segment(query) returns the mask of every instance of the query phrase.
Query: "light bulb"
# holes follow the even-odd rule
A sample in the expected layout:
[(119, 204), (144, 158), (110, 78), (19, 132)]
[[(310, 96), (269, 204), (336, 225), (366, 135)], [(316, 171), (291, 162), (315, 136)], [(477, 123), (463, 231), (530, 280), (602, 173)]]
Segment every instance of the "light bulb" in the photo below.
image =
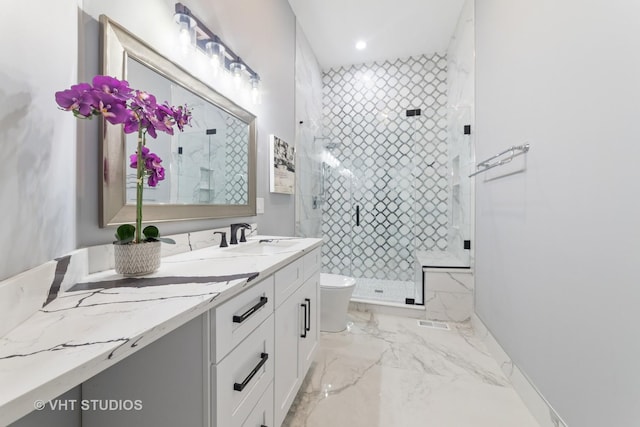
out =
[(219, 69), (224, 67), (225, 63), (225, 47), (220, 43), (216, 42), (212, 40), (205, 44), (205, 49), (206, 53), (209, 57), (213, 70), (214, 75), (217, 76), (219, 72)]
[(239, 62), (234, 62), (230, 64), (230, 70), (233, 77), (234, 84), (237, 90), (241, 87), (243, 78), (243, 72), (246, 68), (245, 65)]
[(255, 105), (261, 104), (260, 84), (260, 80), (258, 76), (256, 75), (255, 75), (250, 77), (252, 103)]
[(191, 43), (191, 36), (188, 28), (184, 27), (180, 29), (180, 33), (179, 37), (181, 46), (186, 47), (188, 47)]
[(182, 13), (177, 13), (173, 16), (175, 21), (179, 26), (179, 40), (182, 47), (183, 52), (187, 52), (190, 47), (194, 44), (195, 40), (196, 23), (194, 19), (190, 16), (186, 14)]

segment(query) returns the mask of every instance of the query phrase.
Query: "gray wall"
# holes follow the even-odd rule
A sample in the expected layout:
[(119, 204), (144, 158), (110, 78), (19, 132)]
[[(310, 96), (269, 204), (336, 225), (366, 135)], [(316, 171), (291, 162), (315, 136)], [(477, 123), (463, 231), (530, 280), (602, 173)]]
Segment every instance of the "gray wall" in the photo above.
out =
[[(105, 13), (164, 54), (198, 73), (199, 61), (176, 59), (177, 27), (173, 22), (174, 1), (164, 0), (123, 1), (79, 0), (34, 0), (17, 4), (0, 19), (2, 56), (0, 60), (0, 160), (0, 233), (3, 243), (0, 249), (0, 279), (14, 275), (79, 247), (110, 242), (113, 238), (113, 229), (99, 229), (98, 224), (98, 121), (81, 121), (56, 108), (54, 93), (80, 81), (87, 81), (99, 72), (98, 15)], [(268, 179), (268, 135), (273, 132), (289, 142), (295, 139), (294, 103), (295, 18), (286, 0), (243, 1), (223, 0), (213, 2), (194, 0), (184, 2), (254, 68), (262, 77), (263, 88), (262, 105), (254, 106), (231, 88), (206, 79), (212, 86), (243, 105), (258, 116), (258, 197), (265, 197), (265, 214), (252, 218), (211, 221), (195, 221), (161, 224), (161, 232), (169, 234), (217, 227), (241, 220), (257, 221), (263, 233), (294, 235), (294, 196), (269, 194)]]
[[(268, 176), (269, 134), (274, 133), (285, 140), (294, 141), (295, 132), (294, 119), (295, 18), (286, 0), (270, 0), (258, 2), (225, 0), (212, 3), (204, 0), (183, 1), (185, 5), (250, 65), (262, 78), (262, 104), (255, 106), (233, 86), (213, 77), (198, 55), (184, 56), (177, 45), (176, 26), (173, 22), (174, 1), (141, 0), (132, 4), (129, 0), (117, 0), (106, 2), (99, 0), (85, 0), (83, 4), (84, 12), (84, 31), (87, 41), (84, 51), (84, 75), (87, 80), (99, 71), (95, 48), (99, 14), (105, 14), (151, 45), (166, 56), (181, 64), (220, 92), (257, 115), (258, 146), (257, 197), (265, 198), (265, 214), (253, 218), (163, 223), (160, 228), (163, 235), (218, 227), (239, 221), (256, 222), (262, 234), (294, 235), (294, 196), (270, 194)], [(113, 229), (98, 229), (98, 177), (91, 171), (83, 170), (78, 172), (82, 180), (78, 205), (78, 247), (112, 241)], [(82, 158), (90, 165), (99, 156), (96, 123), (85, 127)], [(154, 21), (154, 25), (140, 25), (139, 16), (145, 16), (146, 22)]]
[(481, 175), (476, 178), (477, 214), (476, 311), (503, 347), (571, 427), (636, 427), (640, 419), (640, 345), (637, 331), (639, 292), (637, 269), (640, 252), (640, 206), (638, 194), (640, 148), (637, 125), (640, 114), (640, 3), (624, 0), (558, 1), (508, 0), (487, 0), (476, 3), (477, 139), (476, 157), (481, 160), (511, 145), (529, 141), (532, 147), (527, 157), (502, 170), (511, 171), (526, 165), (526, 171), (488, 181)]
[[(75, 248), (75, 172), (76, 122), (69, 113), (58, 111), (53, 92), (67, 87), (77, 79), (77, 16), (78, 0), (62, 0), (55, 2), (41, 0), (16, 3), (0, 17), (0, 52), (0, 150), (0, 280), (38, 265)], [(51, 50), (51, 45), (65, 48)], [(39, 10), (34, 14), (34, 2)]]

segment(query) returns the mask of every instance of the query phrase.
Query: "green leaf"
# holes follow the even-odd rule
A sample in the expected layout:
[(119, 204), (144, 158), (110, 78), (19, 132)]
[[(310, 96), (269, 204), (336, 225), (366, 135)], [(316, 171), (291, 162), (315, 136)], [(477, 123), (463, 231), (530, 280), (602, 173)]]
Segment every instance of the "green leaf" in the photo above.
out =
[(156, 226), (150, 225), (146, 226), (143, 230), (143, 235), (145, 236), (145, 240), (150, 239), (158, 240), (159, 236), (160, 235), (159, 230)]
[(123, 224), (117, 228), (115, 236), (117, 240), (117, 243), (122, 244), (130, 242), (134, 240), (135, 236), (135, 227), (130, 224)]
[(149, 241), (160, 241), (165, 243), (176, 244), (175, 240), (168, 238), (160, 237), (159, 229), (155, 226), (151, 225), (143, 228), (143, 234), (145, 238), (144, 240)]

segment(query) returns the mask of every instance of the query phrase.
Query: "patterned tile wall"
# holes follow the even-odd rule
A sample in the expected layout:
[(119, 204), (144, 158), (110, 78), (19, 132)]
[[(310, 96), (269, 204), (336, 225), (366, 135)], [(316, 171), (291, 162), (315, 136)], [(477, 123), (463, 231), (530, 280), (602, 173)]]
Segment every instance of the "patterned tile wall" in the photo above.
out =
[[(447, 61), (444, 53), (427, 56), (331, 69), (323, 74), (323, 128), (328, 140), (326, 154), (333, 158), (326, 174), (327, 200), (323, 207), (323, 233), (325, 242), (323, 256), (323, 271), (369, 278), (412, 281), (414, 277), (413, 265), (414, 249), (447, 249), (448, 211), (447, 80)], [(355, 206), (360, 206), (360, 226), (355, 225)], [(421, 115), (407, 117), (406, 110), (421, 109)]]
[(226, 204), (248, 204), (248, 179), (247, 175), (248, 167), (248, 155), (246, 142), (248, 139), (249, 133), (248, 126), (240, 120), (227, 114), (226, 123), (226, 144), (225, 148), (226, 160), (225, 171), (226, 175), (225, 190)]

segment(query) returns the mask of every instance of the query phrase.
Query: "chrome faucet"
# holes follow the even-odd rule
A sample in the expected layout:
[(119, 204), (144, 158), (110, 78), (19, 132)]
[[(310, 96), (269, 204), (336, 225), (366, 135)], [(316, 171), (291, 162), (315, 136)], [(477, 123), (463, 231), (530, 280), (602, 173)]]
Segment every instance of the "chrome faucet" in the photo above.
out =
[(237, 232), (239, 228), (241, 231), (240, 242), (246, 242), (245, 231), (245, 229), (251, 229), (250, 225), (246, 223), (238, 223), (234, 224), (230, 224), (231, 230), (230, 244), (238, 244), (237, 236)]

